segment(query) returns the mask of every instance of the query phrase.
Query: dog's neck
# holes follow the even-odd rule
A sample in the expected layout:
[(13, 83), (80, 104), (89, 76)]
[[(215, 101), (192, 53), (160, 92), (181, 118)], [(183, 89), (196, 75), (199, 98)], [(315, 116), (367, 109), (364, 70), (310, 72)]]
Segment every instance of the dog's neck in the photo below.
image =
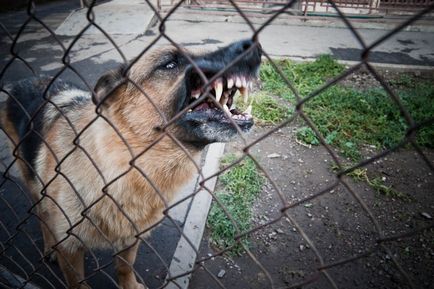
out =
[[(141, 138), (142, 142), (138, 142), (132, 131), (127, 128), (116, 130), (106, 127), (110, 125), (103, 119), (99, 119), (92, 127), (89, 133), (93, 133), (97, 140), (94, 145), (96, 150), (100, 155), (99, 159), (108, 161), (101, 164), (96, 164), (103, 170), (107, 183), (122, 174), (127, 174), (119, 180), (132, 183), (137, 182), (143, 188), (143, 182), (147, 182), (149, 189), (155, 190), (156, 188), (165, 195), (169, 201), (175, 190), (184, 184), (188, 182), (197, 170), (200, 163), (200, 159), (201, 151), (196, 149), (188, 149), (162, 132), (156, 133), (150, 138)], [(99, 127), (104, 125), (106, 129)], [(115, 122), (115, 127), (119, 127)]]

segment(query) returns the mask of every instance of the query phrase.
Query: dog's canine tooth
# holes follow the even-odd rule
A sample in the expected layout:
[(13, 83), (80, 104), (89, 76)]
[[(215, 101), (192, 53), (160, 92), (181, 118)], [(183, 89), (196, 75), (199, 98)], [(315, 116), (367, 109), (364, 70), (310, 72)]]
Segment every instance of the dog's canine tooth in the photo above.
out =
[(221, 97), (223, 92), (223, 84), (221, 80), (217, 80), (214, 85), (216, 101), (219, 102), (220, 102)]
[(222, 106), (227, 105), (229, 99), (229, 95), (226, 91), (225, 93), (224, 91), (223, 96), (220, 101), (219, 101)]
[(243, 114), (250, 115), (251, 115), (252, 111), (252, 104), (249, 104), (249, 105), (243, 113)]
[(242, 85), (241, 83), (242, 87), (247, 87), (247, 83), (246, 78), (242, 76), (241, 79)]
[[(230, 108), (231, 110), (235, 108), (236, 108), (236, 104), (238, 100), (239, 96), (236, 92), (233, 97), (233, 99), (232, 104)], [(228, 94), (229, 96), (229, 91)]]
[(247, 103), (249, 95), (249, 88), (247, 87), (243, 87), (238, 90), (240, 90), (240, 94), (243, 96), (243, 100), (245, 104)]
[(228, 114), (230, 117), (232, 115), (227, 105), (225, 104), (224, 103), (223, 108), (224, 112)]
[(230, 89), (234, 86), (234, 79), (233, 78), (229, 78), (228, 80), (227, 78), (227, 88)]
[(235, 85), (237, 88), (241, 88), (242, 87), (242, 83), (241, 78), (237, 76), (235, 81)]
[(192, 94), (192, 98), (197, 99), (198, 99), (200, 95), (200, 91), (196, 92)]

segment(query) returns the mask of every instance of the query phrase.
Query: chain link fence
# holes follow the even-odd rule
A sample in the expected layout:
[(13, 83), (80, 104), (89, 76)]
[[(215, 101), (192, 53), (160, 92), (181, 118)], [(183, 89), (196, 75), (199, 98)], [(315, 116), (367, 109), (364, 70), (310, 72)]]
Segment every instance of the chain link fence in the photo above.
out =
[[(434, 225), (432, 221), (425, 225), (393, 235), (387, 234), (358, 189), (346, 176), (357, 169), (365, 167), (404, 147), (411, 147), (430, 172), (434, 171), (433, 161), (418, 144), (415, 139), (420, 129), (434, 125), (434, 116), (422, 122), (416, 122), (397, 94), (369, 61), (371, 51), (433, 10), (432, 4), (410, 17), (376, 41), (368, 45), (333, 1), (329, 2), (363, 49), (360, 62), (347, 68), (341, 73), (308, 95), (301, 95), (295, 87), (267, 53), (266, 49), (262, 49), (262, 59), (268, 62), (280, 76), (296, 99), (294, 114), (252, 141), (244, 137), (242, 131), (233, 118), (229, 121), (236, 128), (242, 143), (243, 156), (213, 175), (204, 177), (198, 159), (179, 137), (173, 127), (194, 107), (208, 98), (213, 99), (214, 105), (224, 109), (211, 92), (213, 84), (260, 47), (258, 40), (265, 28), (294, 5), (297, 1), (288, 1), (270, 16), (267, 21), (258, 27), (254, 25), (239, 7), (239, 2), (230, 0), (226, 3), (237, 11), (251, 30), (251, 40), (243, 52), (229, 61), (226, 66), (211, 74), (176, 42), (171, 37), (165, 23), (185, 2), (181, 1), (174, 4), (167, 13), (161, 14), (156, 3), (146, 1), (157, 17), (158, 32), (151, 44), (146, 46), (130, 63), (111, 35), (103, 30), (96, 22), (95, 3), (89, 5), (86, 16), (87, 25), (67, 44), (46, 23), (38, 18), (36, 1), (29, 1), (25, 14), (26, 19), (13, 34), (1, 23), (0, 28), (9, 40), (8, 60), (2, 68), (0, 74), (1, 92), (15, 103), (15, 107), (24, 111), (28, 129), (24, 137), (35, 137), (52, 157), (51, 171), (48, 176), (40, 177), (39, 198), (31, 198), (24, 184), (14, 176), (14, 167), (19, 163), (24, 166), (29, 174), (38, 175), (38, 171), (19, 151), (26, 141), (15, 139), (4, 125), (0, 129), (13, 145), (11, 150), (1, 149), (10, 156), (2, 159), (2, 170), (0, 202), (2, 209), (0, 223), (3, 236), (0, 245), (1, 271), (11, 277), (1, 285), (16, 288), (33, 288), (35, 283), (42, 288), (68, 288), (60, 269), (50, 259), (56, 251), (58, 261), (71, 260), (61, 254), (68, 254), (68, 250), (61, 249), (63, 243), (75, 239), (87, 253), (86, 261), (94, 265), (92, 270), (82, 275), (76, 271), (77, 284), (94, 284), (94, 278), (106, 278), (114, 288), (122, 288), (112, 269), (115, 264), (126, 272), (132, 271), (141, 283), (145, 283), (142, 277), (143, 268), (133, 267), (134, 261), (124, 254), (137, 245), (137, 241), (143, 242), (149, 250), (148, 258), (163, 264), (160, 279), (154, 288), (176, 287), (185, 288), (176, 282), (178, 278), (195, 272), (200, 269), (208, 274), (210, 282), (221, 288), (232, 288), (206, 268), (214, 257), (221, 256), (233, 248), (229, 247), (196, 261), (191, 270), (180, 275), (163, 277), (169, 271), (170, 260), (163, 256), (155, 244), (144, 237), (163, 222), (158, 218), (161, 214), (177, 233), (189, 242), (180, 224), (169, 215), (169, 210), (192, 198), (201, 190), (206, 190), (219, 207), (223, 205), (205, 183), (246, 159), (251, 159), (280, 199), (278, 216), (247, 231), (237, 230), (235, 246), (242, 246), (248, 259), (256, 265), (262, 273), (267, 288), (276, 288), (274, 277), (254, 251), (241, 240), (258, 232), (283, 219), (288, 219), (315, 255), (309, 266), (313, 273), (302, 277), (302, 281), (295, 284), (289, 284), (284, 288), (296, 288), (315, 285), (318, 280), (328, 288), (341, 288), (331, 271), (346, 264), (363, 260), (380, 252), (386, 254), (399, 273), (400, 288), (418, 288), (418, 282), (398, 260), (390, 247), (393, 243), (431, 231)], [(404, 137), (399, 144), (349, 167), (344, 164), (336, 151), (326, 140), (304, 109), (304, 105), (363, 67), (380, 83), (403, 117), (408, 128)], [(300, 118), (314, 133), (337, 167), (333, 179), (328, 186), (301, 200), (290, 202), (282, 188), (273, 179), (273, 172), (266, 170), (251, 151), (254, 146), (262, 142), (281, 129), (293, 123)], [(373, 245), (353, 256), (328, 262), (305, 228), (294, 218), (291, 211), (331, 192), (342, 185), (359, 205), (363, 214), (369, 218), (375, 237)], [(162, 39), (167, 40), (198, 75), (202, 93), (196, 100), (175, 113), (167, 120), (167, 113), (160, 111), (159, 101), (152, 97), (155, 88), (142, 86), (144, 80), (129, 75), (141, 58), (151, 54), (155, 44)], [(56, 43), (62, 56), (62, 66), (55, 75), (49, 77), (43, 88), (43, 103), (29, 112), (9, 88), (6, 75), (12, 64), (19, 62), (34, 74), (34, 66), (21, 55), (17, 48), (30, 22), (36, 23), (45, 29)], [(104, 88), (102, 92), (92, 86), (70, 60), (70, 52), (90, 28), (99, 30), (108, 39), (125, 62), (116, 85)], [(117, 88), (124, 84), (138, 90), (144, 102), (155, 111), (155, 117), (163, 119), (151, 143), (141, 147), (128, 142), (130, 132), (116, 126), (113, 115), (104, 114), (104, 108), (116, 94)], [(141, 157), (151, 157), (147, 153), (169, 141), (184, 156), (177, 156), (189, 163), (188, 168), (196, 170), (201, 177), (198, 187), (186, 197), (172, 204), (160, 183), (156, 184), (148, 169), (141, 166)], [(112, 188), (129, 174), (134, 174), (152, 193), (151, 197), (160, 207), (150, 225), (136, 224), (134, 220), (124, 209), (125, 203), (112, 194)], [(72, 72), (92, 94), (94, 116), (78, 127), (80, 119), (74, 118), (58, 103), (52, 99), (51, 91), (65, 71)], [(121, 160), (127, 166), (111, 175), (106, 172), (111, 164), (102, 168), (99, 160), (95, 162), (94, 157), (98, 152), (88, 150), (84, 138), (96, 123), (103, 123), (118, 138), (112, 142), (126, 147), (127, 161)], [(36, 129), (41, 116), (48, 107), (73, 132), (72, 145), (59, 156), (57, 148), (50, 148), (53, 141)], [(62, 213), (68, 221), (68, 228), (62, 228), (64, 234), (50, 243), (50, 248), (44, 251), (38, 228), (39, 224), (48, 228), (47, 220), (38, 210), (39, 206), (49, 200), (51, 209)], [(98, 197), (89, 202), (83, 198), (83, 188), (72, 172), (68, 171), (70, 159), (78, 151), (88, 164), (81, 169), (96, 171), (101, 180), (86, 180), (101, 184)], [(123, 220), (125, 229), (131, 230), (134, 241), (115, 245), (111, 236), (106, 236), (107, 228), (110, 224), (102, 223), (91, 213), (102, 204), (110, 204), (107, 214)], [(72, 220), (64, 210), (69, 200), (60, 201), (48, 193), (60, 177), (81, 205), (80, 216)], [(92, 238), (98, 239), (114, 252), (102, 259), (100, 250), (95, 251), (89, 243)], [(99, 235), (84, 239), (78, 229), (83, 223)], [(25, 205), (13, 203), (19, 199), (10, 198), (10, 194), (17, 194)], [(237, 228), (236, 222), (223, 206), (228, 220)], [(38, 258), (28, 258), (36, 252)], [(167, 162), (162, 153), (160, 161)]]

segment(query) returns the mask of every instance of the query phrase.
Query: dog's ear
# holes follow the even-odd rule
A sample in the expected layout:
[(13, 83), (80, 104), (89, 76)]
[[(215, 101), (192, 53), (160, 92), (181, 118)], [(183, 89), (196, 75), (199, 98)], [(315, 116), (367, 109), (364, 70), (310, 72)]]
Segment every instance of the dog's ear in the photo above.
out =
[(111, 70), (100, 77), (97, 82), (94, 89), (93, 102), (97, 105), (101, 105), (105, 106), (110, 104), (116, 101), (118, 93), (121, 93), (121, 89), (125, 90), (126, 82), (126, 71), (127, 65), (123, 65), (113, 70)]

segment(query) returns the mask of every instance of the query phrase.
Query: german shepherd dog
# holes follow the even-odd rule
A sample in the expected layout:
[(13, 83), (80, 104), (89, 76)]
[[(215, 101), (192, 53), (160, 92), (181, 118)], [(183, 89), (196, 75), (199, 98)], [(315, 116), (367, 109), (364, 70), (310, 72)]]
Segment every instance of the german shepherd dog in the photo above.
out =
[[(13, 84), (7, 93), (9, 97), (1, 114), (1, 125), (11, 140), (22, 176), (34, 199), (43, 234), (45, 254), (54, 254), (70, 288), (89, 288), (84, 279), (84, 251), (90, 248), (111, 248), (117, 251), (115, 263), (119, 286), (124, 289), (146, 288), (137, 281), (132, 268), (142, 233), (162, 219), (164, 211), (176, 191), (191, 178), (202, 149), (209, 143), (230, 141), (239, 131), (247, 131), (253, 126), (253, 119), (249, 111), (243, 113), (233, 107), (235, 93), (239, 90), (246, 98), (251, 83), (257, 76), (261, 60), (261, 48), (258, 42), (242, 40), (210, 53), (196, 54), (170, 46), (148, 51), (127, 70), (125, 65), (104, 75), (99, 79), (92, 93), (82, 90), (67, 82), (57, 80), (49, 85), (51, 79), (41, 78), (26, 79)], [(204, 80), (214, 78), (207, 89)], [(220, 72), (231, 63), (230, 69)], [(196, 65), (192, 65), (188, 58), (192, 59)]]

